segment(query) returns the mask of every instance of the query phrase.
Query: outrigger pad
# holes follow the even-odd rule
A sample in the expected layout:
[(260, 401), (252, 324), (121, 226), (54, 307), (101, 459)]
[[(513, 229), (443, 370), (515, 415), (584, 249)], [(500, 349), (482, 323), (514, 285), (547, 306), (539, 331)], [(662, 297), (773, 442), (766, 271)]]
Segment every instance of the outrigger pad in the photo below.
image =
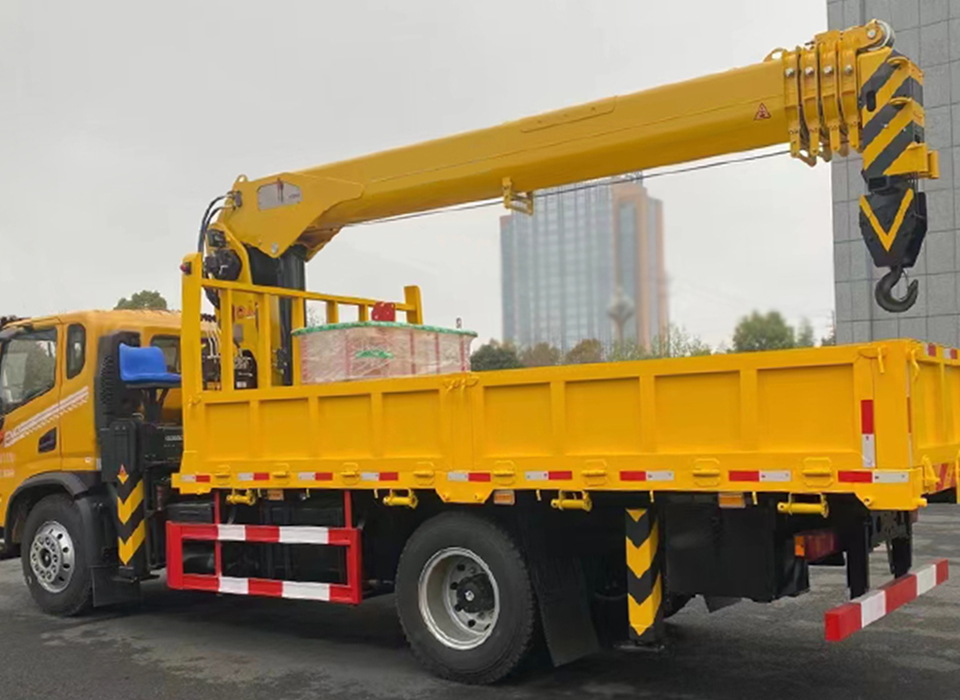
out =
[(133, 386), (170, 387), (178, 387), (181, 382), (181, 375), (168, 372), (165, 357), (161, 348), (152, 346), (146, 347), (135, 347), (120, 343), (119, 348), (120, 378), (129, 385)]

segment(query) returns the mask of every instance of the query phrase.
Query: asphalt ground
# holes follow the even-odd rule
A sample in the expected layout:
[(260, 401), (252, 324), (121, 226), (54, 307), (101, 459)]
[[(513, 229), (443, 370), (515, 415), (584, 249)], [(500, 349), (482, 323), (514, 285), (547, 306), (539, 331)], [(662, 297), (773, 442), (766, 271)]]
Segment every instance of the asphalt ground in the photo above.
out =
[[(399, 698), (514, 699), (553, 698), (604, 700), (619, 698), (655, 698), (659, 700), (831, 700), (954, 700), (960, 697), (960, 581), (951, 581), (841, 643), (828, 645), (823, 641), (822, 614), (845, 599), (842, 569), (814, 569), (810, 594), (768, 605), (742, 603), (710, 615), (697, 600), (668, 622), (669, 647), (661, 653), (610, 651), (556, 670), (541, 664), (496, 687), (467, 687), (441, 681), (422, 671), (405, 644), (390, 597), (372, 600), (355, 609), (323, 604), (170, 591), (157, 581), (146, 586), (142, 606), (122, 611), (103, 611), (74, 620), (47, 617), (34, 606), (21, 580), (20, 560), (0, 561), (0, 700), (266, 700)], [(924, 510), (915, 533), (917, 565), (946, 556), (960, 580), (960, 506), (938, 505)], [(879, 549), (871, 561), (875, 586), (889, 579), (884, 552)]]

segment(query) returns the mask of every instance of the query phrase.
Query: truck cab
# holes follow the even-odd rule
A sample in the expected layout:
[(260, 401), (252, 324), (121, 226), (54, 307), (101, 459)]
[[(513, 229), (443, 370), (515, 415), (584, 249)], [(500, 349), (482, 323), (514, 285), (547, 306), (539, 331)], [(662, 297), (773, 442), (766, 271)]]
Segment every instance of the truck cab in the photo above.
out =
[[(57, 494), (73, 497), (88, 493), (94, 499), (105, 492), (101, 471), (104, 402), (109, 402), (114, 388), (103, 381), (104, 375), (116, 362), (120, 342), (128, 345), (161, 348), (168, 372), (179, 371), (180, 314), (170, 311), (90, 311), (12, 321), (0, 328), (0, 549), (6, 556), (19, 553), (28, 514), (39, 500)], [(176, 388), (166, 395), (159, 420), (166, 424), (180, 425), (180, 391)], [(142, 406), (128, 405), (130, 417), (142, 416)]]

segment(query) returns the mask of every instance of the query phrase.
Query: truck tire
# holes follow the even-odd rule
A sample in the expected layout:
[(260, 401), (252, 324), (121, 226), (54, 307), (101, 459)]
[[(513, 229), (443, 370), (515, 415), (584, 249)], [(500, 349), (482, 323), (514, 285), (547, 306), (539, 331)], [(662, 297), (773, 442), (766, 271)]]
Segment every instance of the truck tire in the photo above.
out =
[(34, 600), (43, 611), (60, 616), (75, 616), (92, 608), (92, 580), (88, 564), (88, 555), (84, 547), (84, 536), (81, 515), (73, 500), (69, 496), (57, 494), (45, 497), (34, 506), (25, 523), (21, 559), (24, 578)]
[(517, 669), (533, 646), (537, 621), (536, 603), (526, 564), (514, 539), (497, 524), (473, 514), (455, 512), (436, 516), (419, 527), (406, 543), (399, 562), (396, 586), (396, 602), (400, 620), (409, 643), (421, 663), (430, 671), (443, 678), (471, 684), (486, 684), (498, 681)]

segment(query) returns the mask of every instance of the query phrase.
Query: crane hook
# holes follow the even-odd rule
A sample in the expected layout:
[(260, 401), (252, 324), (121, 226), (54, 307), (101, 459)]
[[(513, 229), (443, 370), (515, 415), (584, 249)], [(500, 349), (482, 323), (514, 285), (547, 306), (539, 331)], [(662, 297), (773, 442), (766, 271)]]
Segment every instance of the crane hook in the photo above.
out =
[(919, 282), (915, 280), (909, 282), (905, 296), (899, 299), (893, 295), (893, 288), (905, 274), (902, 266), (894, 266), (877, 283), (875, 289), (875, 298), (879, 306), (890, 313), (902, 313), (910, 309), (917, 301), (919, 290)]

